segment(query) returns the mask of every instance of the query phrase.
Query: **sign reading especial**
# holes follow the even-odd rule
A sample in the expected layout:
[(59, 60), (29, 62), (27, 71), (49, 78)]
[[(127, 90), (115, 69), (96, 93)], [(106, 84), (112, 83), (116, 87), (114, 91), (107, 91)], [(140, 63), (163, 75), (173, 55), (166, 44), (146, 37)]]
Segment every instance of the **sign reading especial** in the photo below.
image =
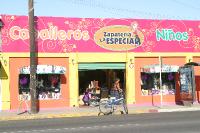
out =
[(141, 46), (144, 41), (144, 36), (140, 30), (132, 28), (131, 26), (119, 25), (112, 25), (114, 26), (110, 26), (104, 27), (95, 32), (94, 39), (97, 45), (99, 45), (99, 46), (109, 50), (121, 51), (134, 49), (140, 46)]

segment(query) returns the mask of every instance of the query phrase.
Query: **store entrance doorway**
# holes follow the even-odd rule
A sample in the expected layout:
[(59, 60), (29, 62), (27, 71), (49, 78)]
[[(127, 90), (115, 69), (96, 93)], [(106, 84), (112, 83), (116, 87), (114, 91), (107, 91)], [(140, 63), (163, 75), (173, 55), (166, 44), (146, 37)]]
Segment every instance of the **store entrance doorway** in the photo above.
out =
[[(118, 67), (112, 64), (110, 66), (107, 64), (102, 67), (98, 67), (102, 65), (103, 64), (98, 65), (96, 64), (97, 67), (91, 67), (91, 66), (86, 69), (85, 65), (83, 68), (80, 64), (79, 69), (79, 105), (83, 105), (84, 104), (82, 99), (84, 94), (87, 90), (88, 88), (93, 91), (95, 91), (95, 97), (96, 95), (99, 99), (103, 97), (104, 98), (108, 97), (110, 90), (112, 87), (113, 81), (117, 78), (121, 79), (120, 80), (120, 86), (124, 91), (126, 90), (125, 85), (126, 81), (125, 77), (125, 64), (122, 65), (122, 62), (120, 65), (122, 66)], [(105, 92), (104, 94), (101, 92)], [(107, 66), (107, 67), (104, 66), (108, 65)], [(114, 66), (116, 67), (111, 67)]]

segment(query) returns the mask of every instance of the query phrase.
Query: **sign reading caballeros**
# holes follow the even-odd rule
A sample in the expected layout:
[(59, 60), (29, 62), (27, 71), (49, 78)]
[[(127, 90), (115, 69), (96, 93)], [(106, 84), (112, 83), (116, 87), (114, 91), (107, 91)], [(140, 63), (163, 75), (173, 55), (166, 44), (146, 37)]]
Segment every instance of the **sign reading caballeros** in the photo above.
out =
[(144, 36), (142, 32), (132, 26), (120, 25), (112, 25), (114, 26), (110, 26), (104, 27), (95, 32), (94, 39), (97, 45), (106, 49), (116, 51), (122, 51), (134, 49), (140, 46), (141, 46), (144, 41)]

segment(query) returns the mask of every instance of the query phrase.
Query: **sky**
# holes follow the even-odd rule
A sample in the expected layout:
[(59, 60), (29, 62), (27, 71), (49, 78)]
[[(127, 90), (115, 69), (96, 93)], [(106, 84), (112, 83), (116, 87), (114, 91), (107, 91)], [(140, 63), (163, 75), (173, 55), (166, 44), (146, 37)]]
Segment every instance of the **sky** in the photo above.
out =
[[(145, 19), (161, 19), (184, 20), (200, 20), (200, 0), (34, 0), (35, 16), (43, 16), (64, 17), (68, 17), (91, 18), (124, 18)], [(0, 15), (28, 15), (28, 0), (0, 0)]]

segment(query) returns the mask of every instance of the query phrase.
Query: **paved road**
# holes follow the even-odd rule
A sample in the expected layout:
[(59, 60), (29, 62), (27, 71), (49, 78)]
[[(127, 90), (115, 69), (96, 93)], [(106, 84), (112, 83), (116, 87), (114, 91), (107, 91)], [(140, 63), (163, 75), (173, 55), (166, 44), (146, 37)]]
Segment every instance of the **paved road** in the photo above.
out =
[(3, 133), (61, 133), (100, 133), (200, 133), (200, 111), (193, 111), (191, 112), (182, 112), (160, 113), (154, 113), (131, 115), (115, 115), (111, 116), (91, 117), (71, 118), (49, 119), (32, 120), (18, 121), (6, 121), (0, 122), (0, 132)]

